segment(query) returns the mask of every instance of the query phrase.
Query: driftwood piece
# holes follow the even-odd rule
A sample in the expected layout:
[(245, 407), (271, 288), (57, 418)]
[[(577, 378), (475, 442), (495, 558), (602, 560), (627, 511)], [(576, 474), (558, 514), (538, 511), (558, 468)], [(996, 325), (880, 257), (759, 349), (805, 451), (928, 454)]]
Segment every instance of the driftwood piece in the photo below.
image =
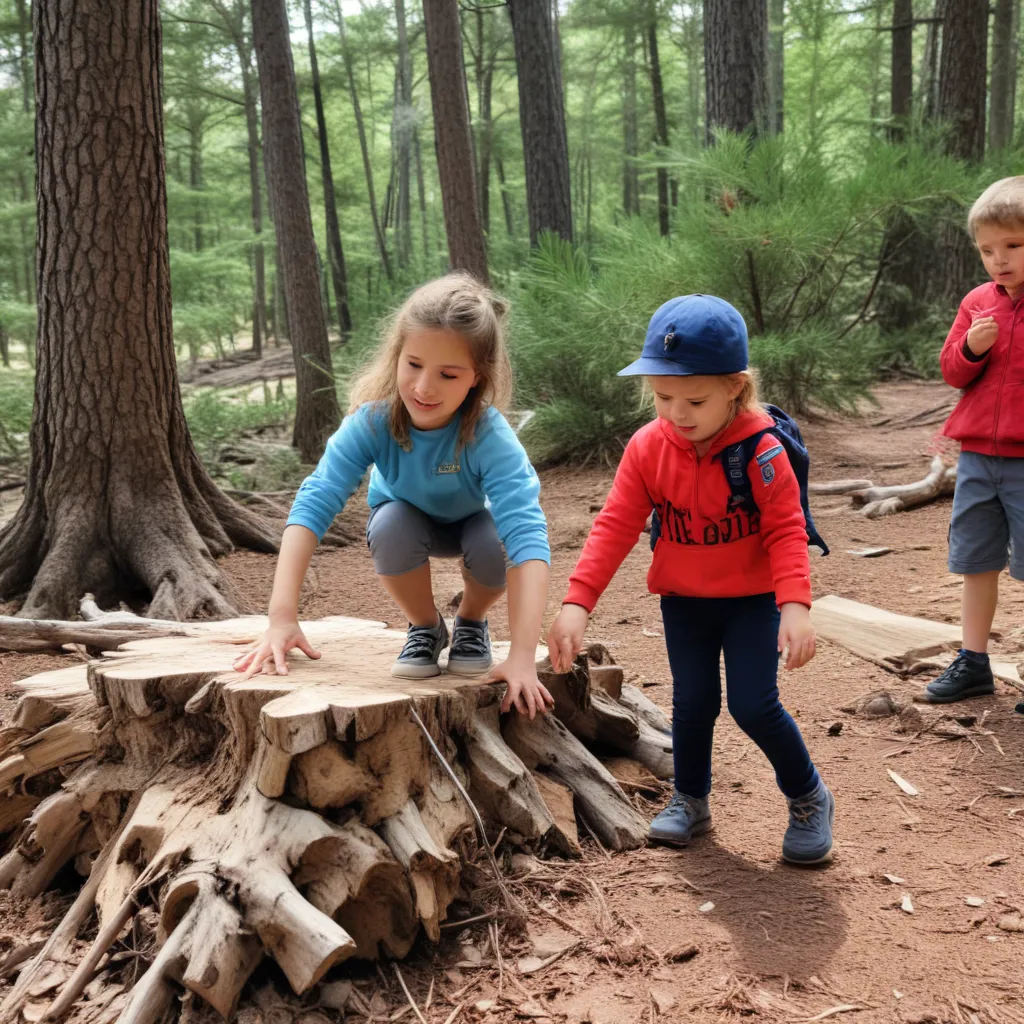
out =
[(807, 491), (812, 494), (823, 495), (843, 495), (873, 487), (872, 480), (847, 479), (834, 481), (818, 482), (809, 482)]
[[(265, 956), (273, 956), (296, 993), (308, 992), (335, 963), (349, 957), (404, 957), (421, 930), (435, 941), (460, 885), (462, 834), (477, 842), (473, 814), (457, 785), (468, 790), (489, 828), (543, 852), (577, 853), (574, 806), (605, 844), (619, 850), (646, 840), (647, 825), (600, 762), (552, 715), (530, 720), (500, 713), (501, 684), (446, 675), (419, 681), (394, 679), (389, 670), (405, 636), (378, 623), (340, 617), (306, 624), (306, 634), (323, 655), (319, 662), (292, 657), (288, 676), (258, 675), (247, 681), (229, 669), (243, 646), (255, 640), (266, 625), (262, 617), (187, 626), (195, 635), (133, 639), (100, 660), (21, 681), (15, 724), (0, 734), (0, 885), (28, 896), (42, 891), (67, 864), (88, 873), (88, 883), (52, 942), (26, 968), (0, 1013), (0, 1024), (15, 1020), (35, 983), (53, 974), (55, 962), (71, 975), (74, 938), (94, 912), (101, 926), (81, 968), (53, 998), (59, 1014), (74, 1013), (85, 986), (128, 921), (159, 920), (158, 954), (127, 997), (122, 1021), (155, 1024), (185, 990), (228, 1019), (247, 980)], [(635, 747), (651, 725), (637, 713), (590, 686), (585, 662), (569, 684), (594, 713), (594, 735)], [(129, 613), (111, 613), (110, 627), (121, 626)]]
[(941, 456), (934, 456), (928, 474), (921, 480), (907, 484), (887, 486), (870, 486), (865, 489), (852, 491), (850, 495), (853, 506), (861, 509), (861, 514), (868, 518), (876, 518), (895, 513), (929, 502), (940, 496), (954, 493), (956, 478), (956, 466), (947, 467)]
[(819, 638), (835, 643), (854, 654), (897, 674), (906, 674), (914, 663), (960, 645), (962, 634), (959, 626), (902, 615), (833, 595), (828, 595), (813, 602), (811, 609), (811, 618)]

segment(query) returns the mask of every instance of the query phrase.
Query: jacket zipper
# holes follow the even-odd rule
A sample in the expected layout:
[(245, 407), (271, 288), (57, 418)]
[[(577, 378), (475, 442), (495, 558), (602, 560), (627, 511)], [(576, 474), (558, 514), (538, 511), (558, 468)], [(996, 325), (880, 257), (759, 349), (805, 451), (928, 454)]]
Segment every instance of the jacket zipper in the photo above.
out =
[(1010, 362), (1016, 318), (1017, 305), (1020, 300), (1020, 295), (1016, 300), (1011, 300), (1011, 330), (1007, 348), (1006, 357), (998, 391), (996, 398), (996, 405), (993, 429), (992, 445), (995, 454), (998, 455), (999, 441), (999, 421), (1001, 410), (1002, 395)]

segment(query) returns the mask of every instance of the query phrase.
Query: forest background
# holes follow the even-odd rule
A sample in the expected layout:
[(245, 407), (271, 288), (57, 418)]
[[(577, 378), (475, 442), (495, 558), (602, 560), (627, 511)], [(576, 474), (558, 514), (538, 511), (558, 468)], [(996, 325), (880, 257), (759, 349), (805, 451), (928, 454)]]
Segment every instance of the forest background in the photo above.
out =
[[(554, 92), (535, 75), (525, 27), (518, 41), (506, 5), (467, 1), (458, 7), (477, 197), (476, 212), (490, 281), (513, 301), (512, 340), (519, 409), (534, 412), (522, 435), (537, 462), (614, 460), (624, 440), (649, 414), (635, 385), (614, 375), (636, 353), (650, 312), (671, 295), (699, 291), (723, 295), (745, 314), (767, 397), (797, 412), (852, 405), (882, 373), (932, 374), (955, 303), (983, 274), (962, 230), (966, 204), (990, 181), (1019, 169), (1024, 136), (1016, 118), (1019, 0), (789, 0), (575, 0), (544, 4), (532, 40), (550, 49)], [(309, 196), (336, 387), (343, 410), (347, 377), (377, 342), (382, 317), (418, 283), (448, 270), (451, 233), (442, 199), (451, 172), (431, 95), (424, 10), (418, 1), (304, 0), (288, 4)], [(289, 343), (288, 319), (263, 166), (261, 96), (247, 0), (168, 0), (163, 5), (163, 95), (174, 341), (184, 382), (199, 361), (254, 349), (268, 356)], [(36, 326), (36, 228), (33, 41), (29, 0), (1, 0), (0, 7), (0, 449), (10, 479), (28, 456)], [(223, 390), (185, 386), (185, 411), (198, 451), (218, 479), (240, 489), (293, 488), (304, 472), (300, 453), (286, 445), (241, 466), (221, 455), (240, 434), (288, 437), (295, 411), (294, 382), (263, 381)], [(531, 182), (531, 159), (549, 178)]]

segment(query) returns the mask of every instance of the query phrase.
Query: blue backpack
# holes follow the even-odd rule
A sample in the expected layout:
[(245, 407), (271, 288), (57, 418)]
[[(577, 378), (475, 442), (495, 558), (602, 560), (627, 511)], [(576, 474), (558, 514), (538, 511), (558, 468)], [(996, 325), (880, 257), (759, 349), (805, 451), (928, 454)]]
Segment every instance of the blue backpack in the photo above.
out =
[[(779, 440), (788, 457), (798, 482), (809, 545), (819, 547), (823, 556), (829, 555), (829, 548), (816, 529), (809, 506), (808, 495), (809, 454), (798, 425), (785, 411), (773, 405), (765, 405), (765, 409), (774, 420), (774, 426), (758, 432), (724, 449), (719, 455), (731, 489), (730, 511), (741, 509), (751, 514), (757, 511), (747, 470), (761, 440), (767, 434), (771, 434)], [(756, 457), (768, 484), (774, 472), (770, 464), (772, 458), (778, 453), (776, 449), (771, 449)]]
[[(773, 405), (764, 405), (765, 410), (772, 416), (775, 424), (725, 448), (715, 457), (721, 459), (731, 490), (729, 513), (741, 509), (749, 515), (758, 512), (747, 470), (759, 443), (767, 433), (777, 437), (788, 457), (798, 482), (801, 502), (809, 545), (819, 547), (823, 556), (829, 555), (829, 548), (816, 529), (808, 503), (809, 454), (797, 423), (783, 410)], [(778, 448), (772, 448), (757, 457), (765, 482), (769, 483), (775, 474), (770, 462), (778, 453)], [(653, 551), (660, 533), (660, 521), (656, 509), (652, 516), (651, 547)]]

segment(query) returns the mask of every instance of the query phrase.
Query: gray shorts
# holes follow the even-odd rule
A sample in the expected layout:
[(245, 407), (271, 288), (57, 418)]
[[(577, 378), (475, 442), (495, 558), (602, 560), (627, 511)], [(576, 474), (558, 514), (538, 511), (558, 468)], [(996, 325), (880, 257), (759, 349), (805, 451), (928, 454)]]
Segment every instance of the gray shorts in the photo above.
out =
[(450, 523), (436, 521), (415, 506), (400, 500), (382, 503), (372, 509), (366, 528), (367, 541), (378, 574), (390, 576), (401, 575), (419, 567), (432, 558), (462, 558), (465, 569), (471, 577), (483, 586), (493, 588), (505, 587), (506, 559), (493, 517), (486, 509), (464, 519)]
[(949, 571), (958, 574), (974, 574), (1004, 570), (1009, 564), (1010, 574), (1016, 580), (1024, 580), (1024, 458), (991, 456), (972, 452), (962, 452), (959, 458), (955, 493), (949, 535)]

